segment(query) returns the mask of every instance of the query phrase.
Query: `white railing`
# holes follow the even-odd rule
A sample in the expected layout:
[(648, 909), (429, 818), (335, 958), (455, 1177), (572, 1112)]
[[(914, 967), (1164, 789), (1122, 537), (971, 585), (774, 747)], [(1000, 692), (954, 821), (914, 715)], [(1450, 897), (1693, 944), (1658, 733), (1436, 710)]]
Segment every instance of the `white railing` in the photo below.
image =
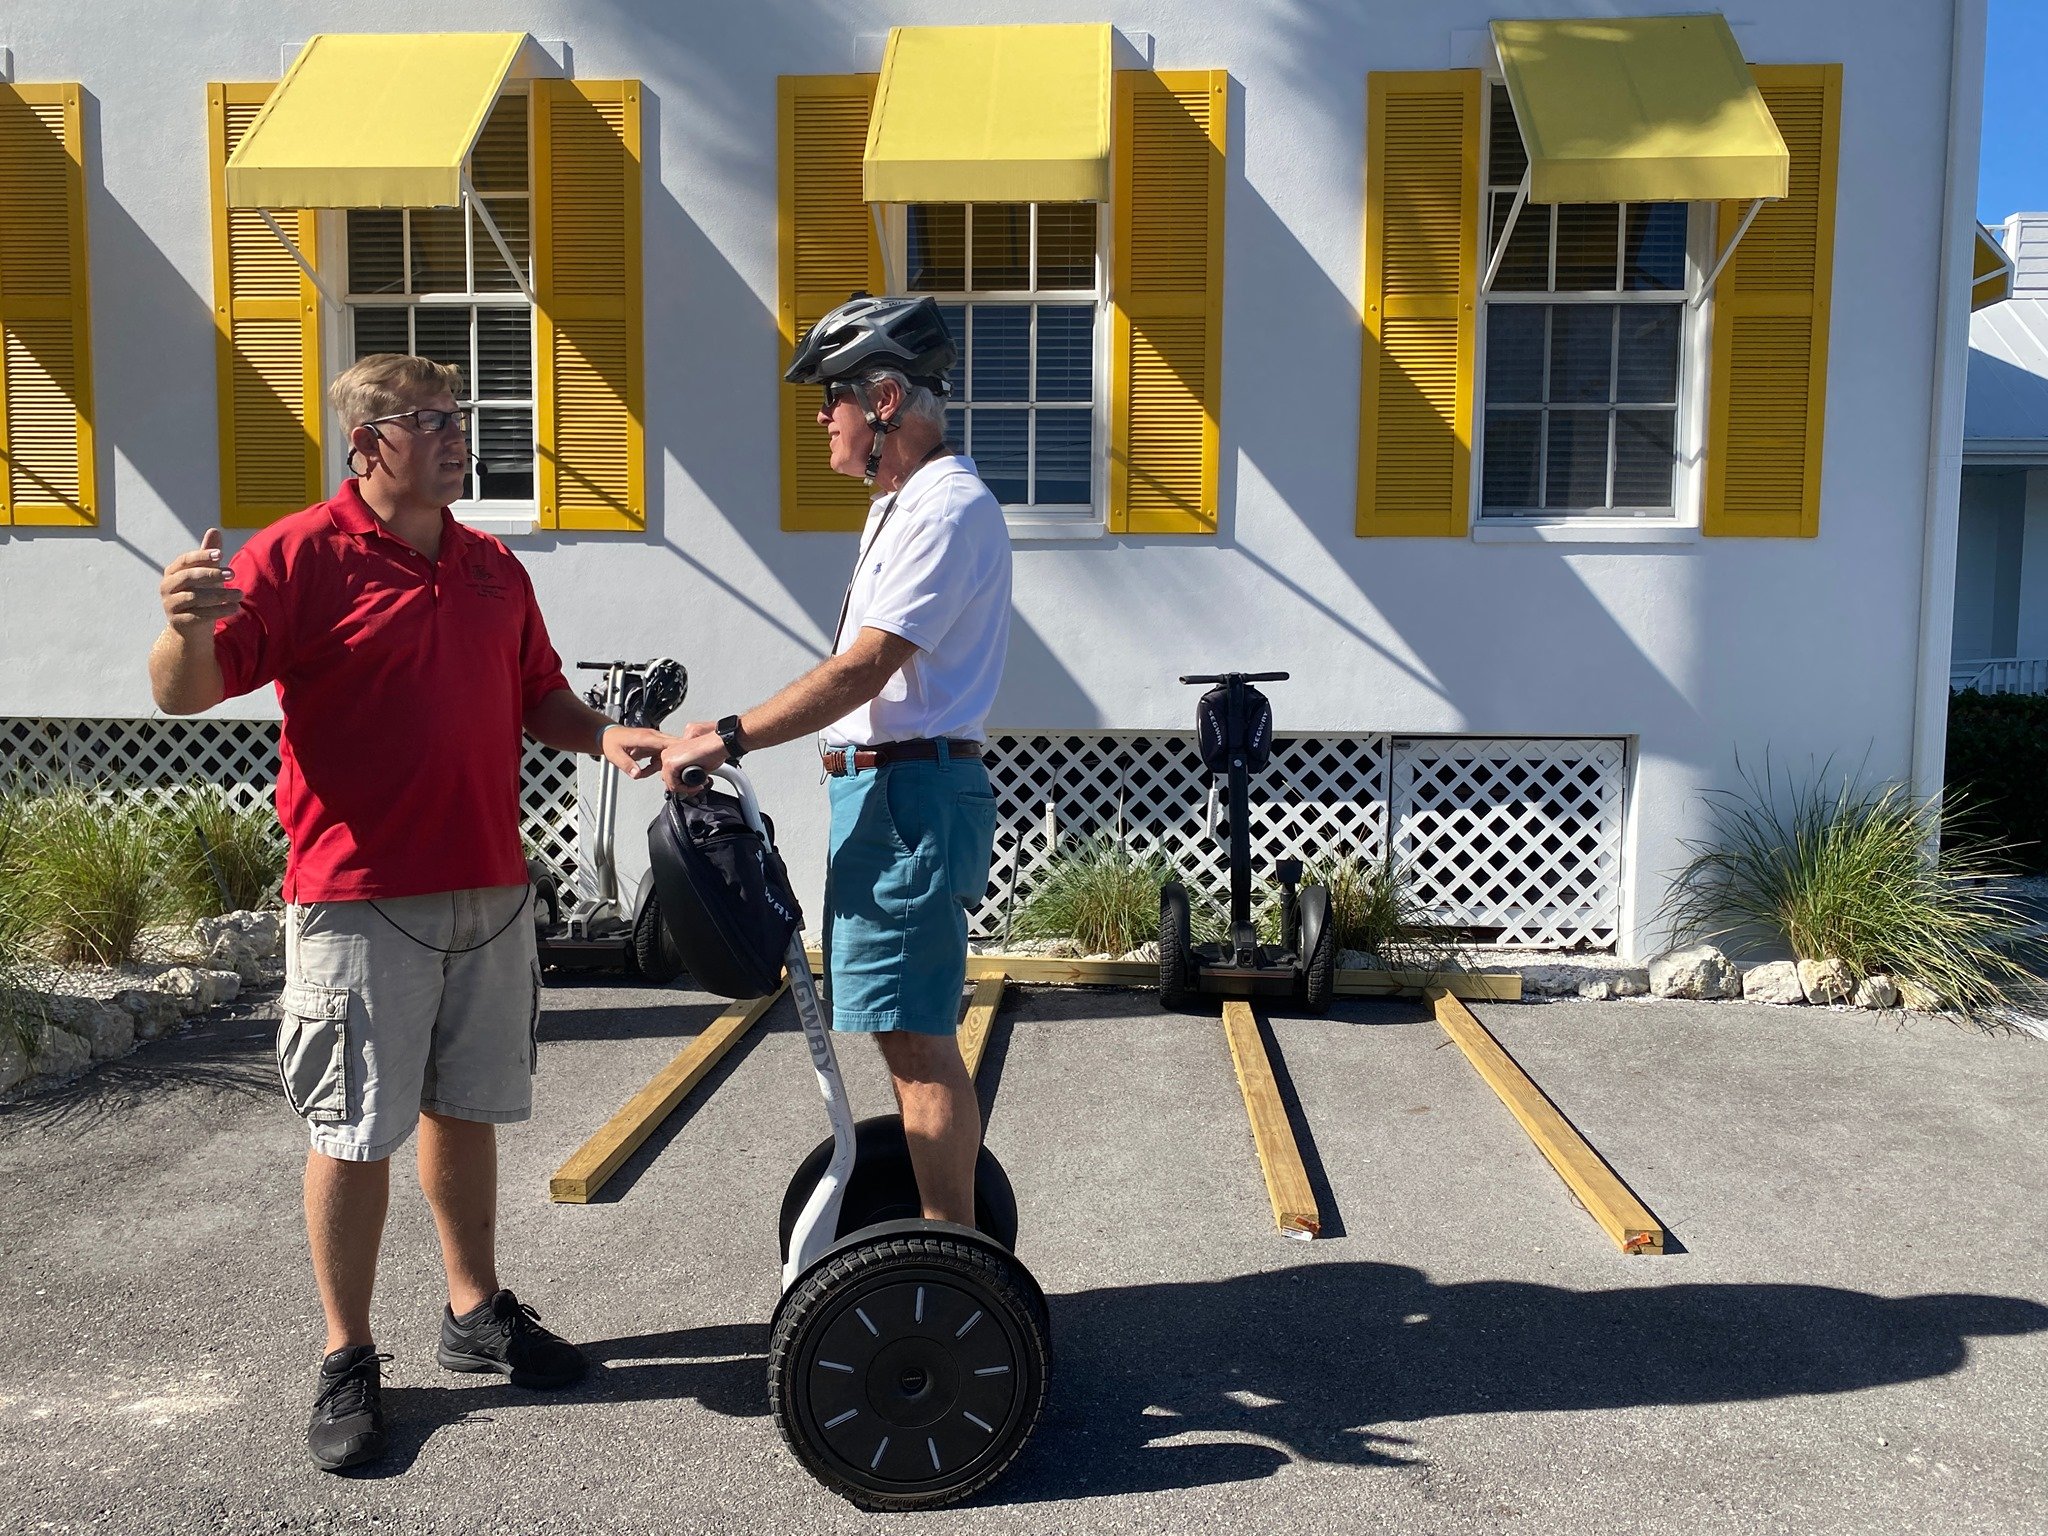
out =
[(1984, 694), (1996, 693), (2041, 695), (2048, 694), (2048, 658), (2005, 658), (1986, 661), (1965, 661), (1952, 665), (1951, 684), (1953, 692), (1972, 688)]

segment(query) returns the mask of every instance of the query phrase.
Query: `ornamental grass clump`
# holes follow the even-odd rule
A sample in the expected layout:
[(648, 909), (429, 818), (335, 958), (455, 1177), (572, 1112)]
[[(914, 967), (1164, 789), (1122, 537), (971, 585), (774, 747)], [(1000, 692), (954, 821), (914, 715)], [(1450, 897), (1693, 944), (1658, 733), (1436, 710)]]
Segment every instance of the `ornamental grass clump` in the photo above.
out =
[(31, 932), (17, 863), (20, 802), (12, 795), (0, 795), (0, 1041), (10, 1041), (26, 1055), (33, 1057), (36, 1026), (43, 1021), (42, 993), (31, 984), (27, 971), (32, 961)]
[(287, 845), (275, 816), (268, 807), (239, 809), (219, 785), (180, 790), (158, 813), (170, 887), (180, 915), (190, 918), (210, 917), (233, 911), (256, 910), (279, 903)]
[(1712, 837), (1684, 844), (1692, 856), (1678, 873), (1664, 912), (1680, 941), (1730, 941), (1740, 949), (1773, 939), (1807, 960), (1839, 959), (1859, 978), (1882, 974), (1923, 987), (1944, 1005), (1972, 1018), (2040, 997), (2039, 952), (2025, 910), (1989, 882), (2010, 869), (2010, 849), (1954, 830), (1965, 809), (1952, 802), (1938, 860), (1927, 853), (1944, 828), (1941, 801), (1916, 801), (1902, 784), (1865, 787), (1847, 777), (1831, 792), (1825, 765), (1806, 785), (1784, 780), (1782, 793), (1767, 764), (1761, 781), (1744, 771), (1746, 791), (1709, 791)]
[(37, 948), (58, 963), (125, 964), (135, 959), (137, 943), (145, 928), (175, 914), (176, 902), (166, 874), (158, 817), (144, 806), (69, 785), (21, 801), (8, 853), (8, 875), (19, 920)]
[(1454, 967), (1460, 950), (1455, 930), (1432, 921), (1430, 910), (1414, 898), (1406, 873), (1390, 859), (1370, 860), (1353, 855), (1312, 862), (1304, 873), (1304, 883), (1320, 883), (1328, 888), (1337, 949), (1369, 952), (1384, 970), (1438, 973)]
[(1162, 850), (1133, 850), (1121, 838), (1106, 833), (1063, 842), (1018, 909), (1014, 931), (1025, 939), (1069, 939), (1085, 954), (1123, 955), (1158, 937), (1160, 888), (1175, 876), (1174, 866)]

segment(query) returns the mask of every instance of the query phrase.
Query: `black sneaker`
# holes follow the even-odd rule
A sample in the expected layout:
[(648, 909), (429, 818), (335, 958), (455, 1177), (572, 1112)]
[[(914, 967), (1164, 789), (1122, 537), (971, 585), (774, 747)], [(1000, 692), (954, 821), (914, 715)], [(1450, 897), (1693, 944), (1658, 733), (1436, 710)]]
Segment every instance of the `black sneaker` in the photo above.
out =
[(338, 1471), (362, 1465), (383, 1455), (387, 1444), (380, 1388), (380, 1363), (393, 1357), (377, 1353), (373, 1346), (349, 1346), (324, 1357), (320, 1372), (319, 1389), (308, 1431), (308, 1446), (314, 1462), (325, 1470)]
[(540, 1325), (536, 1310), (519, 1302), (511, 1291), (502, 1289), (477, 1308), (458, 1317), (444, 1306), (437, 1357), (443, 1368), (463, 1372), (493, 1372), (506, 1375), (514, 1386), (543, 1390), (567, 1386), (583, 1376), (587, 1362), (579, 1349)]

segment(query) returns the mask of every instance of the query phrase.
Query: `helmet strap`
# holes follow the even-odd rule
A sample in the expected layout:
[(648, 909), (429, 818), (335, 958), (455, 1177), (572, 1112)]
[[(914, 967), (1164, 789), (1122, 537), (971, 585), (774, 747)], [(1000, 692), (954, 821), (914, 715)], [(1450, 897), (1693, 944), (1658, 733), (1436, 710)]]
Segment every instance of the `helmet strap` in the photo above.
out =
[(863, 382), (853, 381), (852, 386), (854, 396), (872, 433), (872, 440), (863, 475), (864, 484), (872, 486), (878, 473), (887, 435), (897, 427), (896, 421), (882, 419), (875, 410)]

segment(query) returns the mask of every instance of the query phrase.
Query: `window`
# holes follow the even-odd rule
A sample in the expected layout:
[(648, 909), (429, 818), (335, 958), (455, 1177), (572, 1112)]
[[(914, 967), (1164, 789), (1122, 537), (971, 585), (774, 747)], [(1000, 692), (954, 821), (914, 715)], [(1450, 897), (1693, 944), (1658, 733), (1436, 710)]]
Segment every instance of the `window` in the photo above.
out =
[[(476, 471), (465, 481), (464, 503), (531, 507), (535, 501), (534, 310), (480, 218), (469, 208), (352, 210), (346, 216), (348, 355), (353, 360), (377, 352), (408, 352), (460, 367), (468, 392), (463, 403), (474, 406)], [(470, 170), (478, 194), (530, 282), (532, 213), (527, 97), (508, 93), (494, 107), (471, 155)]]
[(910, 205), (902, 221), (902, 271), (907, 291), (937, 297), (960, 351), (947, 415), (949, 440), (974, 460), (983, 479), (1011, 514), (1045, 514), (1049, 524), (1093, 518), (1100, 500), (1096, 477), (1103, 422), (1099, 419), (1097, 381), (1103, 374), (1103, 289), (1098, 208), (1088, 203)]
[[(1686, 503), (1679, 467), (1691, 462), (1687, 370), (1700, 349), (1694, 311), (1687, 302), (1699, 280), (1689, 203), (1547, 205), (1525, 204), (1489, 291), (1482, 294), (1481, 518), (1547, 520), (1591, 516), (1672, 519)], [(1490, 90), (1485, 176), (1487, 261), (1497, 247), (1528, 162), (1504, 86)]]

